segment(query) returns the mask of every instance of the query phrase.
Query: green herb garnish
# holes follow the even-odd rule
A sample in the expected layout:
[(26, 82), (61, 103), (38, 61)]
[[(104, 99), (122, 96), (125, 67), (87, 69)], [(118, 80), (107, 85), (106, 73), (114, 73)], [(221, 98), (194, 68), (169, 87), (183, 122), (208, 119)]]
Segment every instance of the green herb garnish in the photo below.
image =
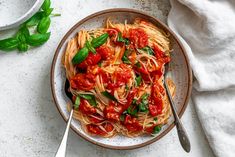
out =
[[(50, 26), (51, 21), (50, 19), (50, 15), (52, 15), (53, 8), (51, 8), (51, 1), (49, 0), (44, 0), (44, 2), (42, 6), (39, 11), (35, 14), (28, 20), (21, 25), (19, 30), (18, 31), (15, 36), (6, 39), (0, 40), (0, 50), (7, 51), (9, 51), (17, 49), (21, 52), (26, 52), (29, 48), (31, 46), (38, 46), (42, 45), (49, 40), (50, 36), (50, 32), (47, 32)], [(30, 34), (29, 29), (29, 27), (33, 27), (32, 30), (33, 34)], [(60, 14), (56, 14), (57, 17)]]
[(120, 117), (120, 121), (122, 121), (122, 123), (125, 119), (125, 115), (123, 113)]
[(126, 50), (124, 53), (123, 58), (122, 56), (122, 61), (126, 64), (131, 64), (130, 60), (128, 58), (128, 52), (130, 51)]
[(105, 91), (100, 93), (104, 94), (103, 95), (110, 99), (114, 101), (118, 101), (117, 100), (113, 95), (112, 96), (109, 92)]
[(152, 134), (158, 134), (161, 130), (161, 126), (159, 125), (157, 126), (155, 126), (153, 130)]
[(122, 42), (126, 44), (124, 45), (129, 45), (130, 43), (129, 39), (124, 38), (122, 37), (122, 33), (120, 31), (118, 34), (117, 41), (120, 42)]
[(81, 97), (77, 96), (74, 104), (74, 108), (77, 109), (79, 108), (80, 102), (80, 98)]
[(72, 63), (75, 64), (79, 64), (84, 61), (87, 57), (89, 53), (90, 50), (92, 53), (96, 53), (95, 47), (96, 48), (102, 45), (107, 41), (108, 37), (108, 33), (105, 33), (100, 36), (96, 38), (92, 39), (91, 43), (90, 41), (86, 41), (86, 43), (84, 47), (78, 51), (72, 60)]
[(140, 62), (136, 62), (135, 65), (135, 67), (136, 65), (139, 69), (141, 66)]
[(147, 112), (148, 110), (148, 106), (147, 108), (148, 104), (148, 100), (149, 94), (146, 93), (141, 96), (141, 101), (138, 107), (140, 112)]
[[(132, 104), (127, 110), (127, 113), (131, 115), (132, 116), (137, 116), (138, 110), (136, 106), (135, 108)], [(133, 110), (133, 108), (134, 108), (134, 109)]]
[(79, 94), (80, 97), (85, 99), (88, 100), (89, 103), (93, 106), (97, 106), (97, 103), (94, 95), (88, 94)]
[(136, 84), (136, 86), (139, 86), (141, 84), (142, 78), (140, 75), (139, 76), (135, 78)]
[(146, 53), (150, 55), (154, 55), (154, 52), (152, 48), (148, 46), (145, 47), (140, 50), (142, 50), (146, 52)]

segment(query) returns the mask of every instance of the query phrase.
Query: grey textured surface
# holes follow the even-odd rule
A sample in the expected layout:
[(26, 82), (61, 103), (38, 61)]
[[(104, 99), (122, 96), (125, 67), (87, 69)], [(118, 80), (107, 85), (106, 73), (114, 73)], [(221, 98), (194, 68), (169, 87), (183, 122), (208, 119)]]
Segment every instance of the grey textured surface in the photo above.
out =
[[(60, 142), (65, 128), (65, 124), (62, 118), (59, 114), (52, 99), (50, 88), (50, 72), (51, 62), (56, 48), (59, 42), (68, 29), (72, 26), (79, 20), (94, 12), (104, 9), (116, 7), (135, 8), (151, 14), (157, 17), (165, 23), (170, 7), (169, 2), (164, 0), (97, 0), (74, 0), (58, 1), (54, 0), (53, 3), (56, 12), (59, 12), (63, 15), (52, 19), (52, 28), (51, 26), (52, 37), (44, 46), (33, 49), (23, 55), (15, 52), (2, 54), (0, 53), (0, 115), (0, 157), (28, 156), (35, 157), (46, 157), (53, 156)], [(99, 147), (89, 143), (78, 136), (71, 130), (68, 143), (68, 157), (122, 157), (179, 157), (203, 157), (212, 157), (213, 155), (209, 147), (197, 118), (193, 105), (190, 103), (182, 119), (191, 139), (192, 149), (191, 153), (186, 154), (180, 146), (175, 129), (159, 141), (149, 146), (134, 150), (126, 151), (110, 150)], [(0, 39), (12, 33), (12, 30), (7, 32), (0, 32)]]

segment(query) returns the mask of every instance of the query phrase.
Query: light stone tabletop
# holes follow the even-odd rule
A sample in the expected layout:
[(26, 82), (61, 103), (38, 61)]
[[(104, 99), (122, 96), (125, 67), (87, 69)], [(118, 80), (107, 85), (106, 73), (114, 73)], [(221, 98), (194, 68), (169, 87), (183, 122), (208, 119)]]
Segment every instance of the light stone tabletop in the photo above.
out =
[[(58, 112), (53, 102), (50, 87), (50, 71), (52, 59), (56, 48), (63, 36), (76, 22), (90, 14), (104, 9), (121, 7), (138, 9), (155, 16), (166, 23), (167, 15), (170, 9), (170, 5), (168, 0), (52, 0), (52, 4), (56, 12), (61, 13), (62, 17), (56, 17), (52, 19), (52, 25), (50, 29), (52, 33), (50, 40), (43, 46), (30, 50), (26, 53), (22, 54), (14, 52), (8, 53), (0, 53), (0, 157), (53, 157), (61, 140), (66, 124)], [(183, 116), (182, 120), (191, 140), (192, 149), (189, 154), (184, 152), (179, 143), (175, 128), (170, 131), (165, 137), (151, 145), (139, 149), (126, 151), (110, 150), (96, 146), (86, 141), (71, 131), (68, 140), (68, 145), (67, 156), (70, 157), (214, 157), (200, 125), (193, 105), (190, 103)], [(11, 34), (15, 31), (5, 31), (0, 33), (0, 39)]]

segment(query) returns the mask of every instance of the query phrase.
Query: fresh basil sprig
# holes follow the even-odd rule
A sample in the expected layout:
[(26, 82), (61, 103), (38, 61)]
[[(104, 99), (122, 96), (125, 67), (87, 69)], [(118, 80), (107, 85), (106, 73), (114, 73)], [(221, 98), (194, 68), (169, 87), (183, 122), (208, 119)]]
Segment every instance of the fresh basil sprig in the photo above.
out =
[[(60, 14), (52, 14), (53, 8), (51, 8), (51, 1), (49, 0), (44, 0), (44, 2), (39, 11), (35, 14), (28, 20), (21, 25), (19, 30), (18, 31), (15, 36), (6, 39), (0, 40), (0, 50), (7, 51), (9, 51), (17, 49), (21, 52), (26, 52), (29, 48), (31, 46), (38, 46), (42, 45), (49, 40), (50, 36), (50, 32), (47, 32), (51, 24), (50, 15), (56, 16), (60, 16)], [(35, 29), (36, 30), (32, 30), (33, 34), (30, 34), (29, 27), (34, 27)]]
[(102, 45), (107, 41), (108, 37), (108, 33), (105, 33), (96, 38), (93, 38), (91, 42), (90, 41), (86, 41), (85, 46), (77, 52), (75, 56), (73, 57), (72, 62), (74, 64), (79, 64), (84, 61), (87, 57), (89, 53), (89, 51), (90, 51), (95, 54), (96, 52), (95, 48), (96, 48)]

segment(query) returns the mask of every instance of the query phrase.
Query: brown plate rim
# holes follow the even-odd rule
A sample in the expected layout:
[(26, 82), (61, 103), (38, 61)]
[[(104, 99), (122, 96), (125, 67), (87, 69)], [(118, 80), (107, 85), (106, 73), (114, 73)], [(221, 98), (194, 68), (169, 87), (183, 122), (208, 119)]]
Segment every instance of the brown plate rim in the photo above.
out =
[[(133, 9), (125, 8), (115, 8), (111, 9), (108, 9), (97, 12), (90, 15), (84, 18), (75, 24), (65, 35), (60, 42), (55, 52), (52, 63), (51, 70), (51, 78), (50, 76), (51, 90), (52, 94), (56, 107), (66, 123), (68, 120), (60, 108), (56, 97), (55, 90), (54, 81), (53, 83), (54, 77), (55, 63), (57, 59), (57, 57), (62, 46), (65, 42), (68, 37), (75, 29), (88, 20), (92, 18), (94, 18), (103, 14), (115, 12), (126, 12), (138, 14), (143, 16), (147, 19), (149, 18), (153, 20), (157, 23), (159, 23), (159, 26), (163, 29), (169, 32), (175, 39), (177, 43), (180, 47), (183, 53), (187, 65), (188, 79), (188, 83), (189, 85), (187, 91), (187, 95), (184, 101), (184, 103), (178, 114), (180, 118), (181, 118), (185, 110), (188, 105), (188, 102), (191, 94), (192, 86), (192, 72), (191, 68), (189, 64), (189, 60), (186, 54), (186, 51), (179, 39), (171, 29), (158, 19), (141, 11)], [(71, 125), (72, 130), (76, 133), (81, 137), (90, 142), (96, 145), (106, 148), (118, 150), (127, 150), (139, 148), (151, 144), (156, 141), (160, 139), (168, 133), (175, 125), (173, 122), (171, 125), (158, 136), (150, 140), (140, 144), (129, 146), (113, 146), (97, 142), (94, 140), (90, 139), (79, 132), (75, 127)]]

